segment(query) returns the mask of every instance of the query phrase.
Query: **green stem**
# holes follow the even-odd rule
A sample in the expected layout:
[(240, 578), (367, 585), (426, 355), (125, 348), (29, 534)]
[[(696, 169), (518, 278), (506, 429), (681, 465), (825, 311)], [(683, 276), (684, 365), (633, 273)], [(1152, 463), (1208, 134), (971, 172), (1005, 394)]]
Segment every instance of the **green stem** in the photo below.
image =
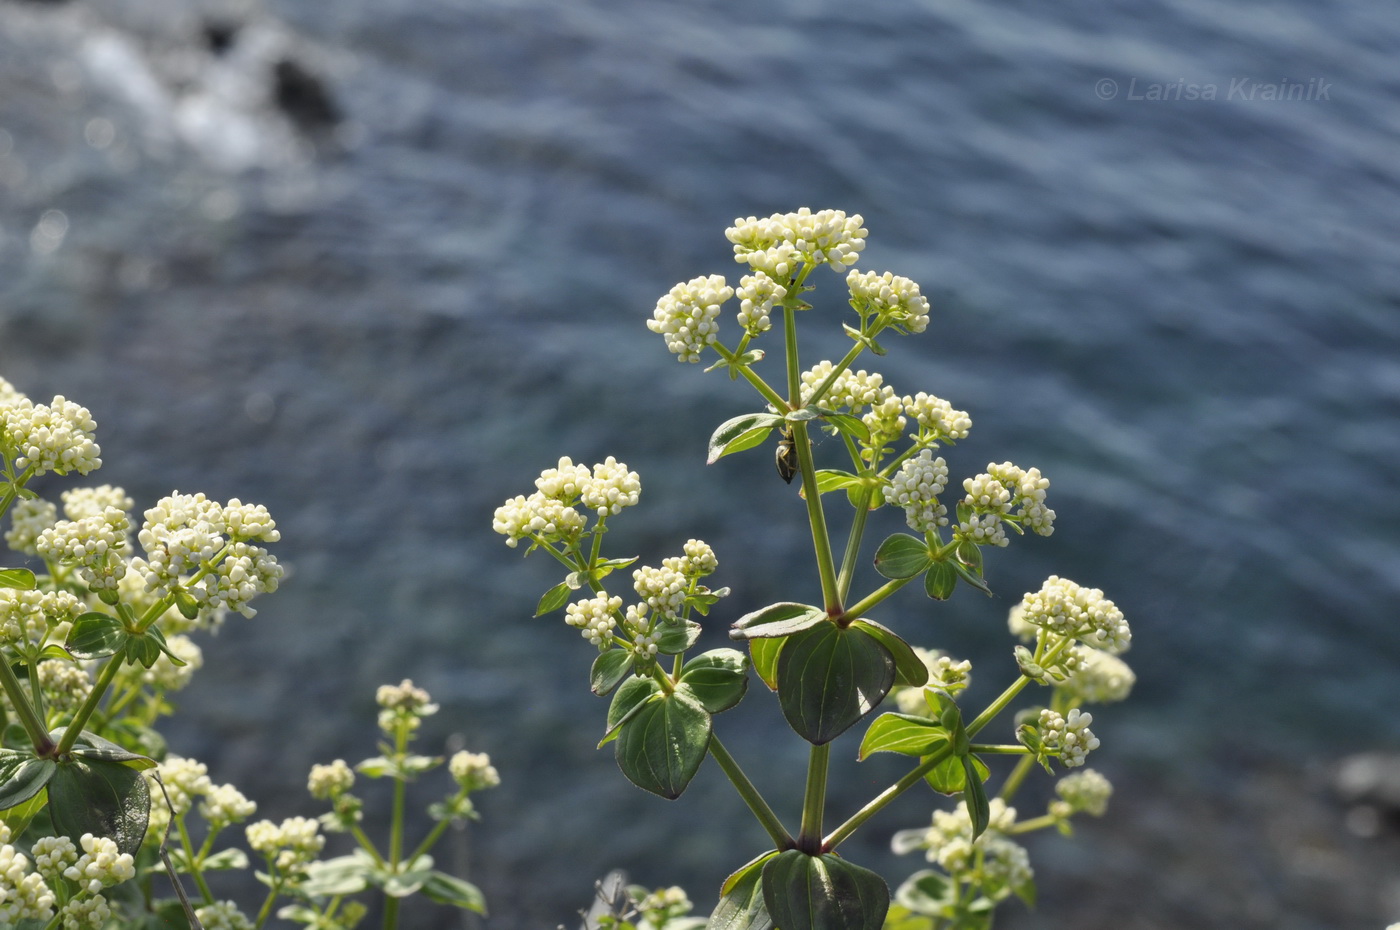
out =
[(939, 751), (924, 758), (919, 765), (875, 797), (825, 838), (822, 848), (829, 851), (835, 848), (852, 834), (862, 825), (901, 794), (922, 780), (924, 776), (952, 755), (953, 747), (949, 744)]
[(792, 423), (795, 446), (803, 479), (803, 487), (826, 610), (833, 617), (842, 613), (841, 596), (838, 587), (832, 549), (816, 480), (814, 460), (805, 422)]
[[(270, 889), (255, 919), (255, 928), (261, 929), (270, 915), (272, 907), (279, 895), (281, 883), (280, 879), (273, 879)], [(276, 874), (272, 861), (268, 859), (269, 874), (274, 875)]]
[(822, 824), (829, 764), (830, 742), (811, 746), (800, 833), (798, 839), (798, 848), (810, 854), (818, 854), (821, 850)]
[(811, 396), (811, 403), (819, 404), (826, 393), (842, 373), (846, 371), (859, 355), (864, 351), (865, 346), (858, 341), (835, 366), (832, 371), (817, 387)]
[[(451, 820), (442, 820), (437, 822), (431, 831), (408, 858), (407, 862), (412, 862), (429, 852), (452, 822)], [(466, 796), (466, 791), (458, 794), (458, 800)]]
[[(781, 395), (770, 386), (756, 373), (748, 365), (735, 365), (736, 370), (777, 410), (781, 411), (787, 409), (787, 405)], [(727, 362), (734, 363), (738, 360), (738, 355), (725, 348), (722, 344), (716, 342), (711, 345)]]
[(847, 596), (859, 558), (860, 546), (870, 509), (869, 505), (874, 493), (874, 487), (867, 487), (862, 490), (858, 499), (837, 582), (838, 597), (843, 601)]
[(775, 848), (780, 850), (792, 848), (796, 845), (790, 834), (736, 761), (719, 740), (718, 736), (712, 735), (709, 745), (709, 752), (734, 786), (741, 797), (772, 840)]
[(1031, 752), (1027, 747), (1019, 744), (970, 744), (969, 752), (982, 755), (993, 754), (1026, 755)]
[(369, 854), (378, 866), (382, 868), (386, 865), (385, 861), (373, 843), (358, 824), (352, 824), (350, 829), (352, 835), (363, 849)]
[(997, 796), (1009, 803), (1035, 765), (1035, 757), (1030, 754), (1018, 761), (1018, 762), (999, 791)]
[(1011, 835), (1017, 835), (1051, 827), (1056, 826), (1059, 821), (1057, 817), (1047, 814), (1039, 817), (1017, 822), (1004, 832)]
[(194, 854), (190, 838), (183, 817), (177, 819), (176, 825), (189, 866), (191, 875), (200, 891), (206, 904), (214, 903), (215, 899), (203, 876), (200, 861), (202, 857)]
[(23, 691), (20, 683), (10, 666), (8, 658), (0, 657), (0, 683), (25, 730), (38, 756), (47, 758), (52, 756), (55, 745), (50, 738), (42, 720), (37, 715), (28, 697)]
[(1021, 675), (1010, 685), (985, 709), (966, 728), (966, 732), (969, 737), (973, 736), (999, 715), (1032, 679)]
[(121, 655), (111, 656), (104, 666), (88, 697), (73, 717), (56, 749), (55, 755), (62, 755), (70, 751), (121, 666)]
[(854, 618), (858, 618), (868, 613), (872, 608), (921, 575), (915, 575), (907, 578), (895, 579), (889, 581), (846, 610), (846, 615)]

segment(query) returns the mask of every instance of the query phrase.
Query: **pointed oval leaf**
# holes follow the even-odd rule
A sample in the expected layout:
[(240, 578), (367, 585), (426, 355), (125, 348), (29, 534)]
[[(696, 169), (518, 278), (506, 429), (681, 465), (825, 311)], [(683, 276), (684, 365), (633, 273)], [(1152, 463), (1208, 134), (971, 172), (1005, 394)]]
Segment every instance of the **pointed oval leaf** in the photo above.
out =
[(895, 633), (877, 622), (866, 619), (857, 619), (852, 625), (861, 629), (875, 638), (890, 652), (895, 662), (896, 670), (896, 685), (911, 687), (922, 687), (928, 682), (929, 676), (928, 668), (911, 646)]
[[(121, 763), (137, 770), (141, 770), (155, 767), (157, 763), (151, 758), (132, 751), (116, 743), (85, 730), (81, 732), (74, 742), (72, 752), (75, 756)], [(61, 742), (67, 730), (66, 726), (54, 728), (49, 735), (56, 743)]]
[(774, 925), (765, 905), (762, 884), (762, 867), (779, 853), (770, 851), (754, 859), (729, 876), (722, 885), (720, 901), (708, 921), (706, 930), (772, 930)]
[(711, 718), (698, 701), (681, 690), (642, 705), (637, 714), (622, 724), (616, 742), (616, 757), (619, 767), (633, 784), (667, 799), (679, 798), (697, 771), (707, 752), (711, 735)]
[(534, 616), (538, 617), (552, 612), (566, 605), (573, 590), (567, 582), (560, 582), (544, 594), (539, 602)]
[(734, 623), (730, 633), (731, 639), (740, 640), (789, 636), (811, 628), (829, 619), (825, 610), (816, 606), (794, 603), (777, 603), (747, 614)]
[(934, 768), (925, 774), (925, 780), (935, 791), (947, 795), (955, 794), (962, 791), (966, 784), (966, 774), (962, 764), (961, 758), (950, 753), (947, 757)]
[(392, 874), (385, 879), (382, 886), (385, 894), (391, 897), (398, 898), (406, 897), (415, 893), (423, 888), (432, 873), (430, 869), (422, 868), (416, 868), (408, 871)]
[(993, 596), (993, 592), (979, 573), (971, 570), (959, 563), (947, 563), (952, 565), (958, 576), (965, 582), (988, 596)]
[(661, 635), (656, 643), (658, 652), (667, 655), (676, 655), (687, 650), (697, 641), (701, 632), (701, 625), (693, 621), (681, 621), (677, 620), (659, 625), (656, 631)]
[(811, 856), (796, 850), (788, 850), (771, 859), (763, 866), (762, 879), (764, 901), (775, 925), (783, 930), (881, 930), (889, 906), (890, 897), (888, 886), (876, 873), (853, 864), (833, 854)]
[(86, 833), (113, 839), (121, 852), (136, 854), (145, 836), (149, 816), (150, 798), (146, 780), (138, 771), (119, 762), (75, 757), (70, 761), (59, 764), (48, 781), (49, 809), (56, 835), (80, 837)]
[(876, 570), (884, 577), (895, 580), (914, 577), (934, 564), (926, 541), (907, 534), (895, 534), (884, 540), (877, 549), (874, 562)]
[(45, 787), (57, 766), (53, 760), (36, 758), (32, 753), (15, 750), (5, 749), (0, 751), (0, 810), (9, 810), (29, 801)]
[(961, 759), (965, 774), (964, 801), (968, 810), (972, 827), (972, 837), (974, 842), (989, 826), (989, 802), (983, 782), (985, 776), (985, 766), (979, 771), (977, 758), (964, 755)]
[(722, 648), (707, 652), (687, 662), (683, 668), (679, 684), (711, 714), (719, 713), (738, 704), (746, 692), (748, 681), (747, 672), (750, 660), (742, 653), (734, 649)]
[(930, 870), (923, 870), (913, 874), (900, 886), (895, 895), (896, 902), (914, 913), (929, 916), (939, 916), (945, 906), (954, 903), (956, 887), (946, 875)]
[(754, 671), (771, 691), (777, 691), (777, 662), (786, 637), (749, 639), (749, 645)]
[(6, 568), (0, 570), (0, 588), (10, 588), (24, 590), (35, 590), (37, 583), (36, 577), (32, 571), (20, 568)]
[(853, 626), (843, 629), (832, 623), (825, 623), (790, 638), (780, 653), (777, 665), (778, 694), (785, 717), (793, 730), (816, 746), (829, 742), (875, 708), (888, 692), (895, 678), (895, 662), (888, 649), (868, 633)]
[(894, 713), (885, 713), (876, 718), (871, 724), (862, 740), (858, 758), (863, 760), (875, 752), (894, 752), (911, 756), (926, 756), (947, 743), (949, 738), (947, 731), (935, 721), (920, 717)]
[(821, 412), (825, 419), (839, 431), (846, 434), (859, 443), (869, 444), (870, 440), (869, 429), (861, 418), (848, 414), (844, 414), (825, 410)]
[(816, 480), (818, 492), (823, 494), (836, 490), (863, 486), (864, 481), (861, 477), (851, 473), (832, 469), (825, 469), (816, 471)]
[(454, 876), (434, 870), (423, 884), (422, 889), (425, 896), (438, 903), (471, 911), (483, 915), (487, 913), (484, 895), (475, 885)]
[(77, 658), (87, 660), (113, 655), (124, 647), (129, 636), (121, 620), (113, 616), (98, 612), (91, 612), (83, 614), (74, 620), (65, 642), (66, 649)]
[(624, 649), (612, 649), (597, 656), (590, 669), (590, 689), (599, 696), (607, 695), (623, 681), (631, 671), (632, 655)]
[(607, 718), (607, 728), (598, 748), (617, 738), (623, 725), (638, 713), (647, 701), (654, 699), (660, 694), (660, 684), (651, 678), (634, 678), (627, 679), (617, 690), (609, 707)]
[(723, 456), (757, 446), (766, 439), (769, 431), (783, 422), (783, 417), (770, 413), (754, 413), (739, 416), (726, 421), (716, 428), (710, 439), (707, 464), (712, 464)]
[(938, 600), (947, 600), (952, 594), (956, 587), (959, 575), (955, 567), (947, 561), (938, 561), (933, 565), (925, 576), (925, 591), (930, 598)]

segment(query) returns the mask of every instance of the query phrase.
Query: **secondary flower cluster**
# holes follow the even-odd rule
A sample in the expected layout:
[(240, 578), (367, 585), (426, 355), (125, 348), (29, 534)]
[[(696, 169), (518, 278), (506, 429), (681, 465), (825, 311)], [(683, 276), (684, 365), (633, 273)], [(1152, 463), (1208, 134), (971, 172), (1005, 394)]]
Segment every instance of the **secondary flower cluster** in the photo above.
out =
[(894, 852), (901, 853), (923, 848), (929, 861), (936, 864), (956, 880), (975, 883), (994, 901), (1002, 900), (1030, 881), (1034, 876), (1026, 849), (1007, 836), (1016, 823), (1016, 811), (999, 798), (993, 798), (989, 806), (989, 825), (974, 841), (972, 821), (965, 802), (951, 811), (935, 810), (931, 826), (923, 830), (899, 831), (893, 841)]
[(506, 544), (514, 549), (523, 538), (538, 544), (577, 542), (587, 526), (587, 517), (576, 509), (580, 505), (598, 513), (600, 520), (638, 503), (641, 488), (639, 476), (611, 456), (591, 468), (576, 464), (568, 456), (560, 458), (556, 468), (546, 469), (535, 482), (537, 490), (531, 495), (512, 498), (496, 509), (493, 518), (493, 530), (507, 537)]
[(1045, 494), (1050, 482), (1035, 467), (1025, 471), (1009, 462), (989, 464), (987, 472), (963, 481), (965, 495), (962, 504), (968, 514), (959, 523), (955, 535), (982, 545), (1006, 546), (1005, 526), (1008, 521), (1029, 528), (1039, 535), (1048, 536), (1053, 533), (1054, 511), (1044, 507)]
[(103, 927), (112, 913), (101, 891), (135, 877), (134, 859), (130, 853), (119, 853), (116, 842), (108, 838), (85, 834), (80, 839), (82, 855), (70, 838), (63, 836), (45, 837), (36, 841), (32, 850), (34, 861), (32, 869), (29, 859), (15, 848), (9, 826), (0, 822), (0, 924), (9, 928), (25, 920), (49, 921), (55, 918), (54, 906), (60, 900), (53, 889), (61, 888), (63, 892), (59, 916), (62, 926), (68, 930)]
[(733, 245), (736, 260), (782, 283), (789, 282), (800, 264), (828, 264), (838, 272), (855, 263), (868, 235), (859, 214), (848, 216), (840, 210), (822, 210), (815, 213), (804, 207), (794, 213), (774, 214), (764, 219), (753, 217), (738, 219), (726, 231), (726, 236)]
[(1046, 752), (1058, 754), (1062, 764), (1069, 768), (1083, 765), (1089, 752), (1099, 747), (1100, 741), (1089, 728), (1093, 719), (1091, 714), (1074, 707), (1066, 716), (1047, 708), (1041, 711), (1037, 721), (1042, 747)]
[(376, 691), (376, 702), (381, 709), (378, 716), (378, 724), (381, 730), (390, 735), (397, 733), (400, 727), (406, 727), (410, 732), (419, 728), (422, 718), (435, 714), (439, 709), (439, 705), (431, 701), (431, 697), (427, 691), (414, 685), (411, 680), (405, 679), (398, 685), (382, 685)]
[(246, 829), (247, 842), (252, 850), (263, 855), (265, 859), (281, 872), (297, 871), (312, 861), (325, 845), (325, 837), (319, 833), (319, 826), (316, 820), (298, 816), (285, 819), (278, 825), (266, 819), (249, 825)]
[[(172, 755), (168, 757), (154, 769), (145, 771), (153, 799), (160, 799), (151, 804), (150, 819), (146, 839), (147, 843), (158, 843), (163, 840), (172, 809), (177, 822), (187, 816), (198, 801), (198, 812), (208, 825), (211, 835), (231, 825), (245, 821), (257, 811), (256, 803), (248, 799), (232, 784), (215, 785), (208, 776), (206, 765), (195, 760)], [(164, 802), (164, 796), (169, 798), (169, 808)]]
[(51, 471), (61, 475), (73, 471), (85, 475), (101, 466), (100, 449), (92, 437), (97, 425), (86, 408), (57, 395), (49, 405), (36, 404), (17, 392), (6, 382), (6, 391), (0, 392), (0, 454), (9, 459), (17, 472), (36, 477)]
[(1011, 616), (1012, 632), (1034, 631), (1038, 639), (1044, 637), (1044, 645), (1053, 648), (1064, 639), (1076, 639), (1087, 645), (1115, 655), (1127, 651), (1131, 642), (1131, 631), (1122, 613), (1111, 600), (1104, 597), (1102, 590), (1083, 587), (1072, 581), (1052, 575), (1043, 584), (1039, 591), (1027, 593)]

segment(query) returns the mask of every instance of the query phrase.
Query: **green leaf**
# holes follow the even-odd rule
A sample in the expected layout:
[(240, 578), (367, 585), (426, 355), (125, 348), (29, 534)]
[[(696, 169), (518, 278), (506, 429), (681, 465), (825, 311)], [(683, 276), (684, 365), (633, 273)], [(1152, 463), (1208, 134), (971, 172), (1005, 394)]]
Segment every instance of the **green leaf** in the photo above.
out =
[(983, 573), (983, 555), (979, 546), (970, 539), (966, 539), (954, 550), (957, 561), (979, 575)]
[(422, 890), (425, 896), (438, 903), (472, 911), (483, 915), (487, 913), (484, 895), (475, 885), (454, 876), (438, 871), (433, 871), (423, 885)]
[(379, 778), (388, 776), (396, 772), (397, 768), (392, 761), (382, 756), (365, 759), (354, 766), (356, 771), (370, 778)]
[(811, 628), (829, 619), (825, 610), (816, 606), (787, 602), (770, 605), (745, 615), (734, 623), (729, 635), (731, 639), (740, 640), (759, 638), (788, 636)]
[(47, 805), (47, 794), (41, 790), (25, 801), (0, 811), (0, 819), (10, 830), (13, 837), (21, 836), (28, 827), (32, 819)]
[(723, 456), (755, 447), (763, 443), (771, 429), (784, 422), (783, 417), (770, 413), (753, 413), (739, 416), (726, 421), (715, 430), (710, 439), (707, 464), (712, 464)]
[(923, 870), (913, 874), (901, 884), (895, 895), (895, 901), (900, 905), (917, 914), (928, 916), (940, 916), (944, 907), (955, 903), (955, 886), (946, 875), (930, 870)]
[(907, 534), (895, 534), (884, 540), (879, 546), (875, 555), (875, 569), (884, 577), (897, 580), (914, 577), (928, 568), (933, 562), (927, 542)]
[(961, 760), (965, 773), (964, 799), (970, 816), (972, 827), (972, 838), (974, 842), (989, 826), (989, 802), (983, 781), (986, 776), (985, 766), (979, 771), (977, 758), (970, 756), (963, 756)]
[(888, 887), (880, 876), (832, 854), (812, 856), (797, 850), (789, 850), (774, 857), (764, 864), (762, 871), (763, 898), (774, 924), (782, 930), (880, 930), (889, 907), (890, 897)]
[(779, 656), (777, 667), (778, 694), (785, 718), (794, 731), (816, 746), (829, 742), (872, 710), (887, 694), (895, 678), (895, 662), (888, 649), (870, 634), (853, 626), (843, 629), (832, 623), (824, 623), (790, 638)]
[(807, 422), (822, 416), (823, 412), (822, 408), (815, 406), (808, 406), (797, 410), (788, 412), (782, 417), (785, 421), (790, 423)]
[(875, 637), (892, 655), (896, 668), (895, 685), (911, 687), (922, 687), (928, 682), (929, 674), (927, 667), (910, 645), (891, 630), (874, 621), (866, 619), (859, 619), (850, 624)]
[(0, 748), (0, 810), (10, 810), (30, 800), (43, 789), (53, 775), (58, 763), (50, 759), (39, 759), (31, 752)]
[(947, 600), (952, 594), (956, 587), (959, 576), (958, 572), (954, 565), (947, 561), (940, 561), (934, 563), (925, 576), (925, 591), (930, 598), (938, 600)]
[(66, 649), (77, 658), (87, 660), (110, 656), (123, 649), (130, 635), (120, 619), (100, 612), (87, 612), (74, 620), (65, 642)]
[(989, 776), (990, 772), (986, 765), (975, 756), (964, 756), (950, 755), (933, 770), (926, 774), (925, 779), (935, 791), (951, 795), (965, 790), (967, 783), (967, 770), (963, 763), (963, 759), (971, 759), (974, 769), (983, 781)]
[(708, 713), (715, 714), (731, 708), (740, 702), (747, 690), (749, 660), (744, 654), (734, 649), (720, 648), (701, 654), (684, 664), (678, 686), (695, 698)]
[(870, 441), (869, 429), (860, 418), (849, 414), (845, 414), (824, 410), (823, 417), (840, 432), (844, 433), (860, 443), (867, 445)]
[(667, 655), (676, 655), (687, 650), (698, 640), (701, 630), (701, 625), (693, 621), (676, 621), (659, 624), (656, 631), (660, 636), (656, 643), (658, 652)]
[(87, 759), (75, 756), (72, 760), (59, 764), (48, 781), (49, 810), (56, 836), (80, 837), (86, 833), (114, 839), (121, 853), (137, 854), (145, 835), (149, 818), (150, 798), (146, 781), (140, 772), (119, 762), (95, 758)]
[(248, 868), (249, 862), (247, 854), (239, 848), (228, 848), (207, 857), (203, 860), (202, 867), (203, 871), (240, 870)]
[(36, 664), (43, 661), (53, 659), (72, 662), (77, 660), (72, 654), (62, 646), (56, 643), (49, 643), (43, 647), (34, 659)]
[[(73, 755), (85, 758), (120, 763), (138, 770), (156, 767), (157, 763), (149, 757), (129, 750), (118, 744), (85, 730), (74, 741), (72, 751)], [(61, 742), (68, 728), (64, 726), (53, 729), (49, 735), (56, 742)]]
[(8, 588), (24, 590), (34, 590), (37, 585), (36, 577), (32, 571), (20, 568), (0, 569), (0, 588)]
[(668, 799), (679, 798), (697, 771), (706, 754), (711, 736), (711, 718), (699, 701), (683, 692), (678, 691), (643, 704), (635, 716), (623, 723), (616, 741), (616, 759), (625, 776), (637, 786)]
[(162, 653), (161, 645), (153, 635), (155, 627), (138, 636), (129, 634), (124, 645), (124, 653), (126, 660), (129, 664), (139, 664), (148, 669), (152, 667)]
[(307, 877), (297, 889), (313, 897), (328, 897), (358, 893), (368, 886), (368, 879), (374, 868), (374, 862), (359, 849), (349, 855), (310, 863), (305, 870)]
[(969, 569), (959, 563), (946, 563), (952, 565), (958, 576), (965, 582), (988, 596), (993, 596), (993, 593), (980, 574)]
[(785, 637), (749, 639), (750, 654), (755, 672), (771, 691), (777, 691), (777, 663), (782, 647), (786, 641)]
[(759, 856), (729, 876), (722, 885), (720, 901), (709, 919), (707, 930), (772, 930), (774, 924), (768, 913), (764, 899), (762, 881), (762, 870), (764, 865), (779, 854), (774, 850)]
[(854, 487), (863, 487), (864, 479), (857, 475), (844, 471), (829, 469), (824, 469), (816, 471), (816, 482), (818, 493), (823, 494), (833, 491)]
[(631, 671), (632, 655), (625, 649), (612, 649), (597, 656), (592, 665), (590, 673), (590, 689), (599, 696), (607, 695), (623, 681)]
[(626, 680), (615, 694), (609, 708), (607, 718), (607, 728), (598, 748), (617, 738), (620, 727), (638, 713), (643, 705), (649, 700), (655, 698), (660, 692), (660, 684), (651, 678), (634, 678)]
[(860, 747), (858, 758), (862, 761), (875, 752), (894, 752), (910, 756), (924, 756), (932, 753), (948, 742), (948, 732), (936, 722), (925, 718), (895, 713), (885, 713), (876, 718), (867, 730)]
[(538, 617), (552, 612), (566, 605), (573, 590), (567, 582), (561, 582), (548, 590), (541, 598), (534, 616)]
[(406, 871), (394, 873), (383, 878), (382, 887), (385, 894), (390, 897), (401, 898), (411, 895), (422, 889), (433, 873), (431, 866), (433, 861), (430, 856), (422, 856), (409, 865)]

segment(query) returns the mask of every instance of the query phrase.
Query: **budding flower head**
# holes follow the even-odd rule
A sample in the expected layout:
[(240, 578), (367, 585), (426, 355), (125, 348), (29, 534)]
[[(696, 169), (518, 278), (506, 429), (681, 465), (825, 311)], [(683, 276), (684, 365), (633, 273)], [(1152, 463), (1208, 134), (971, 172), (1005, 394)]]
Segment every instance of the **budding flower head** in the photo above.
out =
[(37, 544), (42, 532), (57, 523), (57, 509), (54, 504), (41, 498), (19, 499), (10, 510), (11, 528), (5, 535), (6, 544), (15, 552), (31, 555), (38, 555)]
[(749, 336), (756, 336), (771, 328), (770, 314), (774, 305), (786, 298), (787, 290), (762, 271), (756, 271), (753, 275), (744, 276), (736, 293), (741, 302), (737, 319)]
[(469, 792), (495, 787), (500, 784), (500, 777), (493, 765), (488, 754), (460, 751), (449, 758), (449, 772), (459, 787)]
[(852, 270), (847, 276), (847, 284), (851, 294), (852, 305), (862, 317), (875, 316), (889, 326), (899, 331), (916, 334), (925, 331), (929, 321), (929, 303), (921, 294), (918, 285), (910, 279), (890, 273), (861, 272)]
[(319, 832), (317, 821), (302, 816), (285, 819), (279, 826), (266, 819), (250, 825), (245, 829), (249, 847), (273, 861), (278, 869), (284, 871), (293, 870), (311, 861), (324, 846), (325, 838)]
[(652, 319), (646, 322), (652, 332), (663, 335), (668, 348), (680, 362), (698, 362), (702, 350), (717, 339), (720, 306), (733, 296), (734, 290), (726, 284), (722, 275), (711, 275), (698, 277), (676, 285), (658, 301)]
[(887, 502), (905, 509), (907, 526), (919, 532), (926, 532), (948, 523), (946, 506), (939, 502), (938, 497), (946, 487), (949, 471), (943, 457), (934, 458), (930, 450), (924, 448), (917, 457), (908, 458), (891, 479), (891, 486), (885, 495)]
[(1085, 812), (1097, 817), (1103, 815), (1112, 792), (1112, 786), (1108, 779), (1094, 769), (1083, 769), (1065, 776), (1056, 783), (1055, 790), (1064, 806), (1058, 810), (1061, 816), (1079, 812)]
[(734, 247), (735, 259), (781, 283), (789, 282), (797, 272), (799, 264), (828, 264), (838, 273), (855, 263), (868, 235), (859, 214), (848, 215), (838, 210), (822, 210), (815, 213), (804, 206), (794, 213), (774, 214), (764, 219), (751, 217), (735, 219), (733, 226), (726, 230), (726, 236)]
[(316, 764), (311, 768), (308, 781), (308, 790), (315, 799), (330, 800), (350, 790), (355, 780), (354, 772), (343, 759), (338, 759), (327, 765)]
[(1099, 747), (1100, 741), (1089, 728), (1093, 716), (1076, 708), (1069, 711), (1067, 717), (1047, 708), (1040, 712), (1038, 723), (1043, 746), (1047, 751), (1058, 752), (1063, 765), (1068, 768), (1083, 765), (1088, 753)]
[(101, 466), (100, 449), (93, 439), (96, 424), (87, 409), (67, 400), (62, 396), (56, 396), (50, 405), (36, 405), (23, 396), (0, 405), (0, 449), (14, 456), (13, 465), (18, 472), (30, 470), (35, 477), (51, 471), (61, 475), (74, 471), (85, 475)]
[(1020, 605), (1021, 611), (1013, 621), (1059, 637), (1076, 638), (1085, 644), (1115, 654), (1125, 652), (1131, 643), (1131, 632), (1121, 610), (1098, 589), (1085, 588), (1072, 581), (1051, 575), (1039, 591), (1025, 594)]

